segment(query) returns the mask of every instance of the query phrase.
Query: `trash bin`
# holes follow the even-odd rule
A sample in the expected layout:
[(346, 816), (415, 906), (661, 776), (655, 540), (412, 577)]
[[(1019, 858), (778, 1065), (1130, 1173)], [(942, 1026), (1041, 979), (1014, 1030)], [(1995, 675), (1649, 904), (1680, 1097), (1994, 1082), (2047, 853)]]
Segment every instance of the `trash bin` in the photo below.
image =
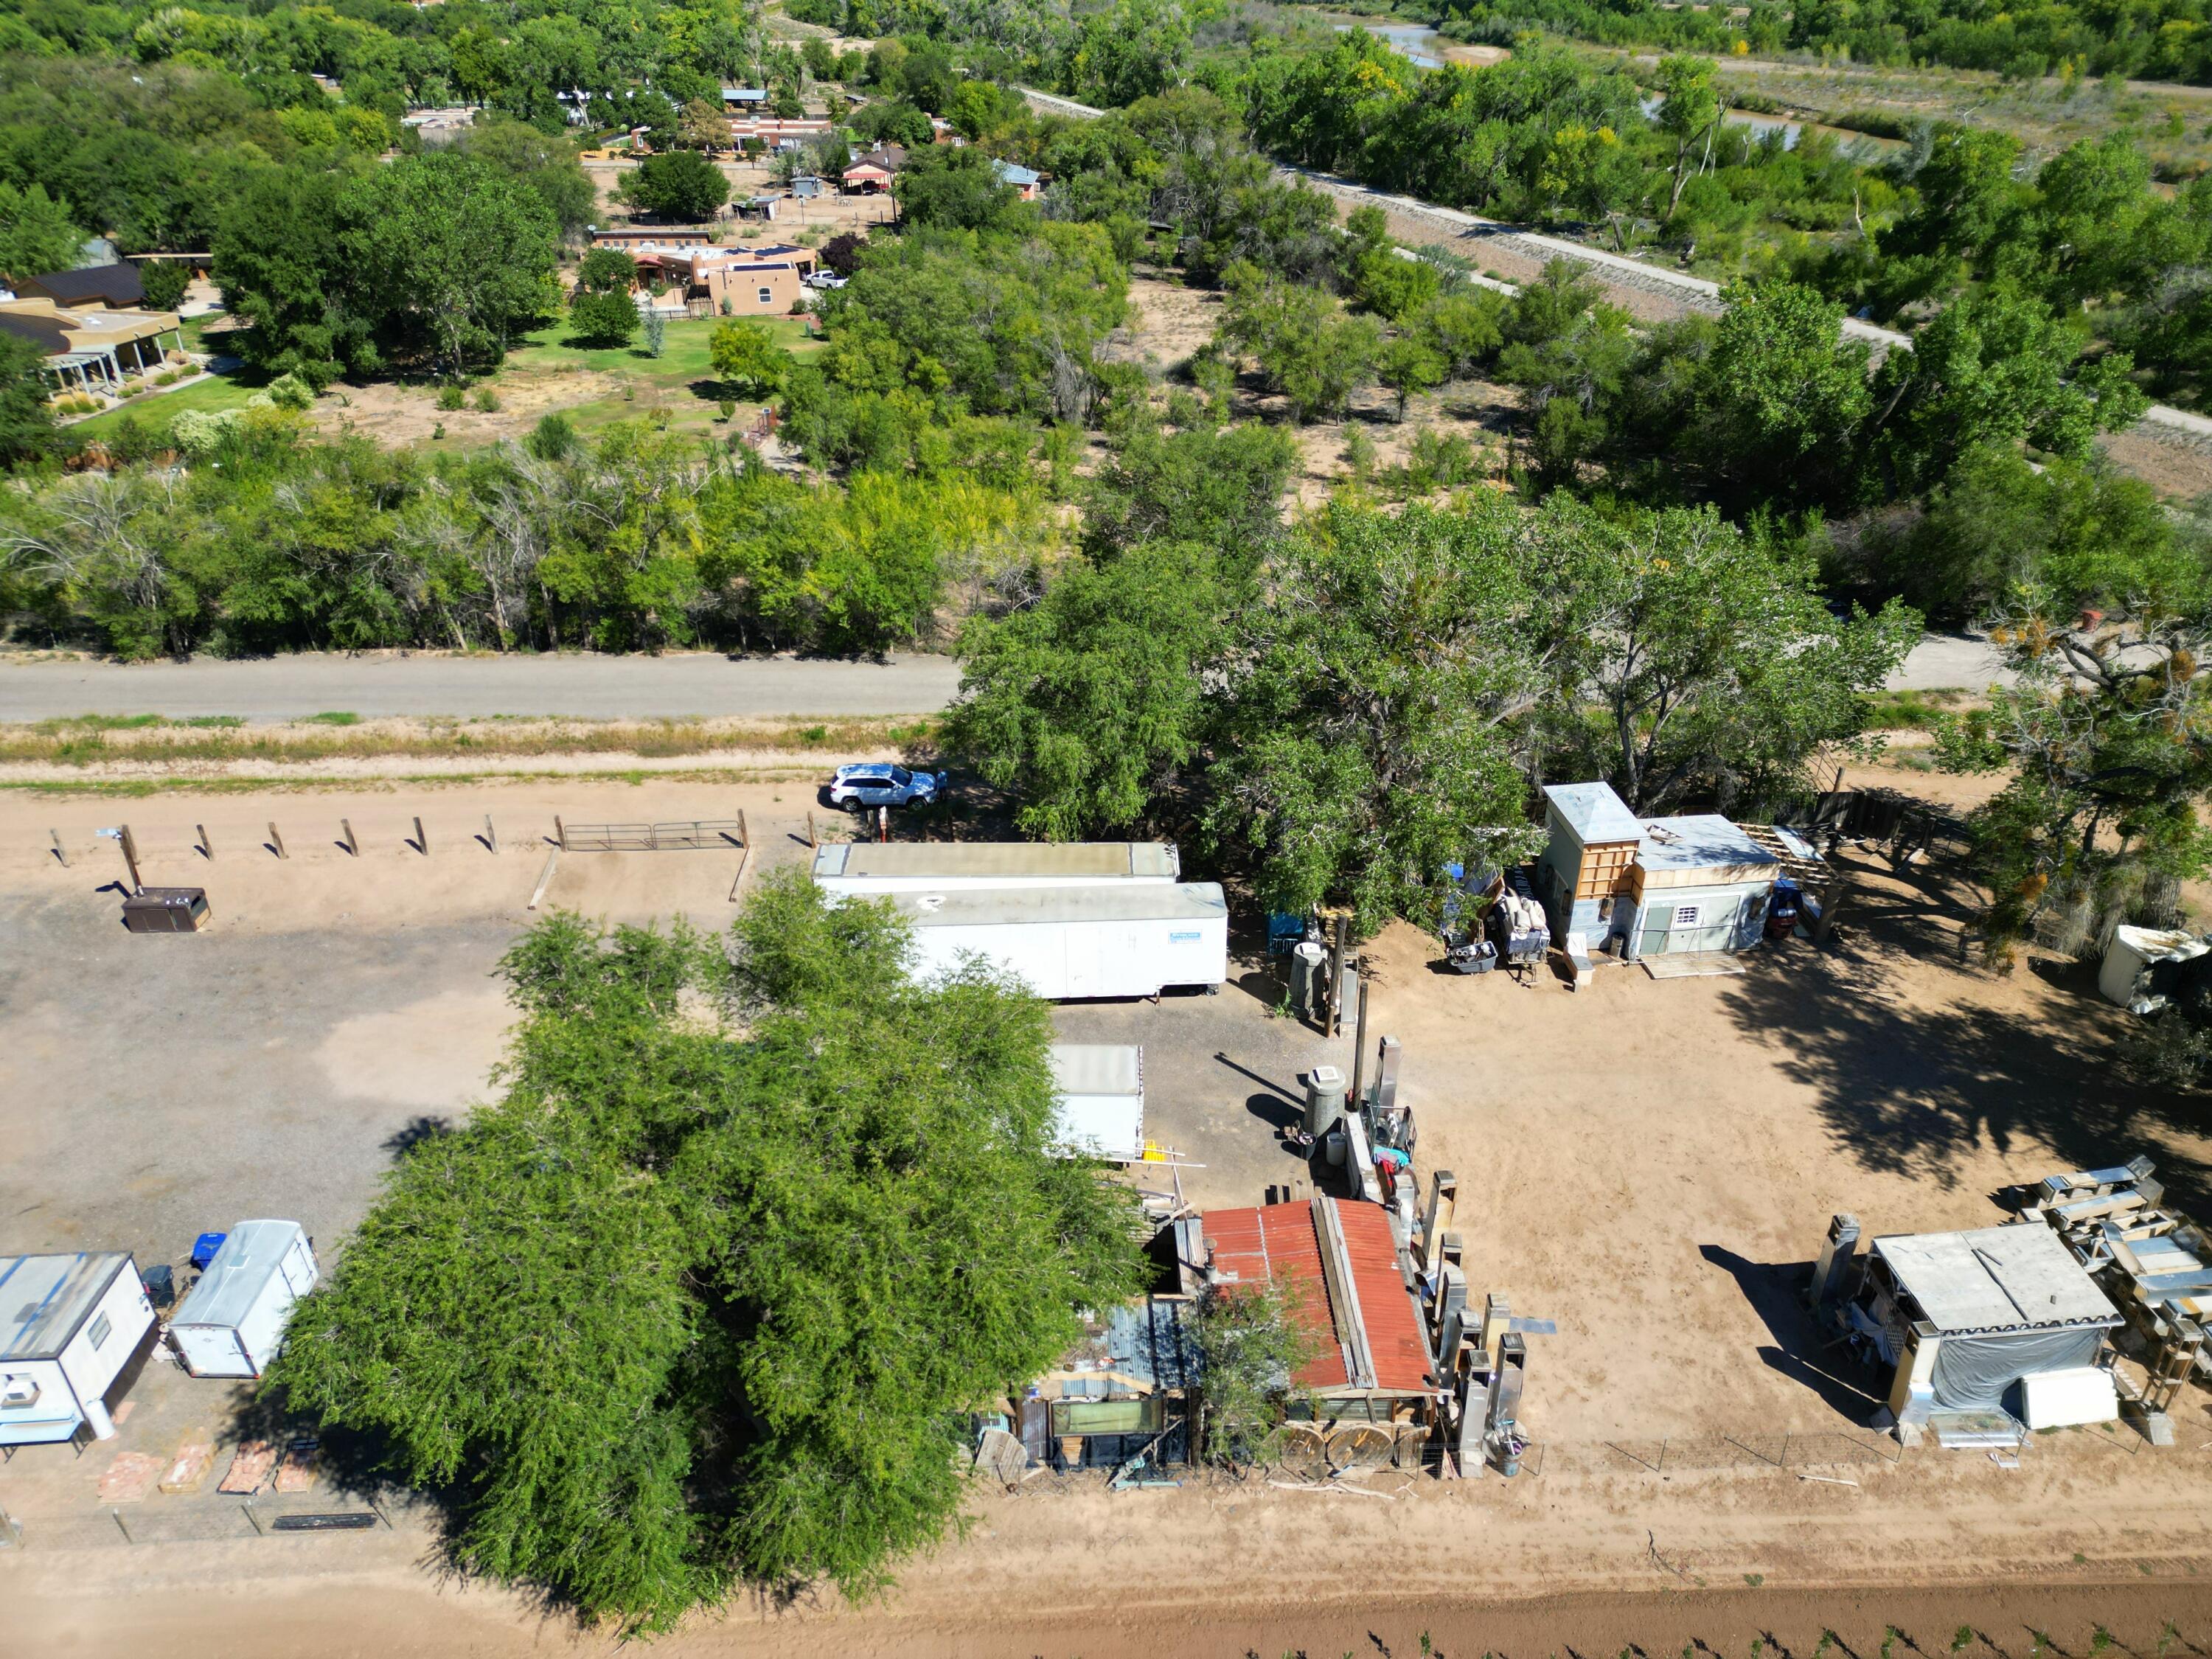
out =
[(1343, 1118), (1348, 1087), (1341, 1069), (1331, 1065), (1317, 1065), (1306, 1074), (1304, 1133), (1309, 1139), (1317, 1140), (1327, 1135)]
[(210, 917), (204, 889), (146, 887), (125, 898), (122, 917), (126, 929), (134, 933), (198, 932)]
[(1301, 1018), (1315, 1018), (1318, 1011), (1318, 1000), (1328, 953), (1326, 945), (1307, 940), (1296, 945), (1291, 953), (1291, 1000), (1294, 1011)]

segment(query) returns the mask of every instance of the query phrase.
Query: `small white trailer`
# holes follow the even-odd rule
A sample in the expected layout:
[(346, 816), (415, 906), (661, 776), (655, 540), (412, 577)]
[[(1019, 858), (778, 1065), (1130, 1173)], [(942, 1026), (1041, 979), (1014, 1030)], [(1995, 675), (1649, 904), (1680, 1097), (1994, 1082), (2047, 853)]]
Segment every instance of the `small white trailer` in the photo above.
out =
[(949, 971), (973, 955), (1017, 977), (1044, 1000), (1152, 997), (1175, 987), (1217, 987), (1227, 979), (1227, 906), (1219, 884), (1208, 883), (1158, 885), (1125, 883), (1109, 886), (890, 894), (898, 915), (910, 925), (916, 946), (915, 971), (924, 975)]
[(812, 863), (813, 879), (825, 892), (835, 895), (1080, 887), (1126, 884), (1172, 885), (1180, 880), (1180, 853), (1171, 843), (911, 842), (841, 843), (818, 847)]
[(264, 1219), (241, 1221), (232, 1231), (169, 1324), (170, 1338), (190, 1374), (197, 1377), (258, 1378), (282, 1349), (284, 1332), (297, 1301), (314, 1287), (319, 1275), (310, 1238), (296, 1221)]
[(135, 1358), (155, 1322), (155, 1312), (131, 1255), (118, 1252), (0, 1256), (0, 1445), (67, 1442), (85, 1425), (97, 1439), (110, 1439), (116, 1431), (105, 1396)]
[(1053, 1044), (1048, 1053), (1058, 1096), (1054, 1145), (1069, 1155), (1085, 1154), (1118, 1162), (1139, 1161), (1145, 1149), (1142, 1048), (1135, 1045)]

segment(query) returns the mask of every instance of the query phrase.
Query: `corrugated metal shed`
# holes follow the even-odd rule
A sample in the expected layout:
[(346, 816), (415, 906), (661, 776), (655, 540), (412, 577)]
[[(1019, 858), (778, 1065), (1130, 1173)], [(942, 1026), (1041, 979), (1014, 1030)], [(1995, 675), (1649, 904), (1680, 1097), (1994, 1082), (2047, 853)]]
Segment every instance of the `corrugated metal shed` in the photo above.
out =
[(127, 1253), (106, 1252), (0, 1257), (0, 1360), (39, 1360), (57, 1358), (131, 1259)]
[[(1322, 1352), (1291, 1379), (1299, 1386), (1324, 1390), (1361, 1387), (1352, 1348), (1358, 1337), (1371, 1358), (1375, 1388), (1392, 1392), (1427, 1393), (1428, 1356), (1399, 1267), (1388, 1219), (1378, 1206), (1322, 1199), (1315, 1201), (1206, 1212), (1201, 1218), (1203, 1236), (1212, 1248), (1212, 1266), (1217, 1273), (1251, 1285), (1285, 1279), (1295, 1286), (1302, 1320), (1323, 1344)], [(1358, 1304), (1358, 1323), (1331, 1291), (1323, 1251), (1334, 1249), (1317, 1224), (1316, 1203), (1331, 1206), (1344, 1246), (1339, 1266)]]
[(2117, 1327), (2123, 1318), (2054, 1230), (2033, 1224), (2012, 1224), (1963, 1231), (1878, 1238), (1872, 1247), (1927, 1320), (1945, 1334), (2022, 1330), (2050, 1326), (2094, 1324)]
[(1601, 781), (1546, 787), (1542, 793), (1564, 824), (1586, 846), (1595, 843), (1613, 843), (1638, 841), (1644, 831), (1640, 822), (1607, 784)]
[(875, 843), (858, 842), (826, 845), (817, 849), (813, 867), (814, 877), (930, 878), (938, 878), (1018, 877), (1172, 878), (1179, 872), (1176, 850), (1165, 843), (910, 842)]
[(903, 920), (915, 927), (1082, 922), (1203, 920), (1226, 915), (1225, 898), (1218, 884), (1198, 884), (1026, 889), (992, 889), (930, 892), (902, 892), (886, 895)]

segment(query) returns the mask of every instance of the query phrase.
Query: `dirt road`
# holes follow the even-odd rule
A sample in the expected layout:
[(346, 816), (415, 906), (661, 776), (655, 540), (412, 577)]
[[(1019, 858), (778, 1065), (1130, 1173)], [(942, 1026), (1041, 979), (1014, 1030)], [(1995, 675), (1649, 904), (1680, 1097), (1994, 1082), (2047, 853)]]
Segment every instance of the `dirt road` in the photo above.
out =
[(261, 721), (304, 719), (330, 710), (371, 717), (565, 715), (586, 718), (672, 718), (698, 715), (880, 715), (932, 713), (948, 702), (958, 685), (959, 665), (949, 656), (896, 656), (881, 662), (677, 653), (655, 657), (558, 654), (463, 657), (433, 653), (380, 653), (357, 654), (305, 653), (264, 659), (121, 664), (79, 660), (0, 661), (0, 722), (50, 720), (88, 714), (153, 714), (173, 719), (228, 715)]

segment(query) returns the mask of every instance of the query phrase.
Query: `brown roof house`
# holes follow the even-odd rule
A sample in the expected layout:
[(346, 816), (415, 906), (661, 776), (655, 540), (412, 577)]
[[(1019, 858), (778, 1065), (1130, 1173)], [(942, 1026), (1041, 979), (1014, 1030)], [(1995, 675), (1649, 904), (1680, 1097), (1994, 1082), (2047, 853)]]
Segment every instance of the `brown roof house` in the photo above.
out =
[[(0, 301), (0, 331), (29, 342), (46, 356), (45, 370), (57, 390), (113, 391), (128, 377), (161, 368), (169, 351), (181, 355), (186, 350), (177, 314), (130, 307), (112, 307), (97, 301), (64, 307), (49, 297), (25, 297)], [(125, 266), (131, 289), (137, 286), (136, 272)], [(79, 277), (93, 272), (66, 273)]]
[(842, 174), (842, 188), (846, 194), (878, 194), (888, 190), (896, 174), (904, 167), (907, 158), (904, 148), (895, 143), (885, 143), (854, 161)]

